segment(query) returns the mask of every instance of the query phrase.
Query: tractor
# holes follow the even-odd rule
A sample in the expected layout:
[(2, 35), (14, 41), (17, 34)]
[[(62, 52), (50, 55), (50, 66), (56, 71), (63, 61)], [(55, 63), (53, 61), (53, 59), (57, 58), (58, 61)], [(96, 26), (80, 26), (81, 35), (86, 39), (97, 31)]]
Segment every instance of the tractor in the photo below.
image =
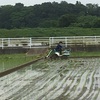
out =
[(55, 49), (51, 49), (46, 57), (47, 58), (55, 59), (60, 58), (65, 58), (63, 59), (68, 58), (69, 55), (70, 57), (70, 51), (72, 50), (65, 48), (66, 49), (62, 50), (62, 54), (61, 55), (59, 51), (58, 53)]

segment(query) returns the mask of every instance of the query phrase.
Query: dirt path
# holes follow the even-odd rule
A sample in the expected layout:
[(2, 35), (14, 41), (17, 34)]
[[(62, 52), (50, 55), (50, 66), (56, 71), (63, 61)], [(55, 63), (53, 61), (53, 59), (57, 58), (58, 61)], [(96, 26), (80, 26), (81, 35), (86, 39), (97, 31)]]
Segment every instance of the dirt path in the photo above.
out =
[(46, 60), (38, 62), (34, 65), (30, 65), (30, 67), (26, 68), (23, 69), (8, 75), (4, 77), (0, 78), (0, 100), (100, 100), (100, 58), (79, 58), (73, 59), (75, 58), (70, 58), (66, 60), (60, 60), (46, 61)]

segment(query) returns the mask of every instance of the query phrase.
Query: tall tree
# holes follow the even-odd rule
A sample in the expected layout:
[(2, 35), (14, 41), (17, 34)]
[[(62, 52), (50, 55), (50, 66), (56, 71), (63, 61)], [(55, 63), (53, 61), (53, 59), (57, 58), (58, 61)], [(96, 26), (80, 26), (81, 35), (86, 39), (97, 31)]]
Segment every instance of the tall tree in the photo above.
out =
[(67, 15), (62, 15), (59, 20), (59, 26), (62, 27), (68, 27), (70, 24), (75, 22), (76, 18), (76, 16), (72, 14), (65, 14)]

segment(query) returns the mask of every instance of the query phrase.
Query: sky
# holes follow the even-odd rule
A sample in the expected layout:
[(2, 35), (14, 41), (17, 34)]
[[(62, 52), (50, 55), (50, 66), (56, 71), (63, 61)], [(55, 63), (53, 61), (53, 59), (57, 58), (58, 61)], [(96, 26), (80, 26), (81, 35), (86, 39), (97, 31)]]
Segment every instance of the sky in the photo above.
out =
[(32, 6), (36, 4), (41, 4), (45, 2), (55, 2), (53, 1), (60, 3), (61, 1), (65, 1), (69, 3), (75, 4), (77, 2), (75, 1), (79, 1), (83, 4), (86, 5), (87, 3), (98, 4), (100, 7), (100, 0), (4, 0), (0, 0), (0, 6), (5, 5), (15, 5), (17, 3), (22, 3), (26, 6)]

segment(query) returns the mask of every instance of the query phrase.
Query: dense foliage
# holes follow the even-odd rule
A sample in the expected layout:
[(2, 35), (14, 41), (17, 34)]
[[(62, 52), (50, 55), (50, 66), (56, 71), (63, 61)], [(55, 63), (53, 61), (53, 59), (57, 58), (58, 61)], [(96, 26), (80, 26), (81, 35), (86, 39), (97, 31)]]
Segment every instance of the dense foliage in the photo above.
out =
[(14, 6), (10, 5), (1, 6), (0, 9), (0, 28), (5, 28), (9, 29), (16, 28), (26, 28), (43, 27), (47, 28), (50, 27), (66, 27), (71, 26), (86, 27), (90, 28), (91, 27), (100, 28), (100, 7), (96, 4), (91, 4), (91, 3), (84, 5), (77, 1), (76, 4), (67, 3), (66, 1), (63, 1), (59, 3), (57, 2), (47, 2), (40, 4), (32, 6), (24, 6), (24, 4), (20, 3), (16, 3)]

